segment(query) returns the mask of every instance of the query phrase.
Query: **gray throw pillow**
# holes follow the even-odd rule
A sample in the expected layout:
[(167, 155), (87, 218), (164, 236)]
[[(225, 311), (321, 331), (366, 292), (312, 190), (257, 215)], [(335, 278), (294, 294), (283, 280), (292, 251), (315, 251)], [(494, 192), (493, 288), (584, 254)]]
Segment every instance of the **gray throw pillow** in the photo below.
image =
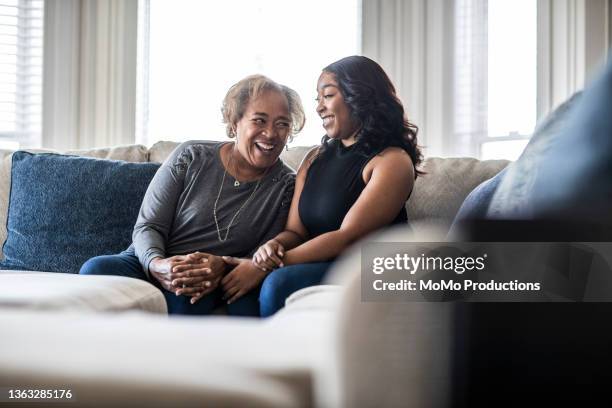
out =
[(144, 194), (159, 165), (155, 163), (135, 163), (51, 154), (34, 154), (20, 151), (13, 154), (11, 174), (11, 186), (7, 226), (8, 236), (3, 248), (5, 258), (0, 264), (0, 268), (55, 272), (78, 273), (82, 263), (93, 256), (117, 253), (130, 246), (132, 231)]

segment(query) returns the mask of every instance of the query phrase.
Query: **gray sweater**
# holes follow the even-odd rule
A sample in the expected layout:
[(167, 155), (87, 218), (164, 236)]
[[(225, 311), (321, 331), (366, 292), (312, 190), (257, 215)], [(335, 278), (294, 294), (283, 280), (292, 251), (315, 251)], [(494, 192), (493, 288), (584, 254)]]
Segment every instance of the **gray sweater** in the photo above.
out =
[[(224, 171), (220, 156), (222, 142), (190, 141), (182, 144), (176, 148), (157, 171), (146, 192), (133, 233), (133, 244), (135, 252), (145, 272), (149, 273), (149, 264), (153, 258), (185, 254), (197, 251), (238, 257), (251, 256), (259, 246), (283, 230), (287, 219), (295, 182), (295, 173), (279, 159), (262, 180), (256, 192), (234, 221), (225, 242), (219, 240), (213, 213), (213, 207), (218, 195)], [(217, 216), (222, 238), (225, 238), (226, 229), (232, 218), (253, 192), (258, 182), (241, 182), (239, 186), (234, 186), (235, 179), (228, 172), (217, 206)]]

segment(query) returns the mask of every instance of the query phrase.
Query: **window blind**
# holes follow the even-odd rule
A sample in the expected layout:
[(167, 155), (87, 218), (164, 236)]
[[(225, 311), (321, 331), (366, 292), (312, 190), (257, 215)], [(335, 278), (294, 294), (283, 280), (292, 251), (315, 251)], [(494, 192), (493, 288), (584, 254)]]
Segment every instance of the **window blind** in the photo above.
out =
[(43, 37), (44, 0), (0, 0), (0, 148), (17, 148), (39, 146), (41, 138), (42, 94)]
[(487, 135), (488, 106), (488, 27), (487, 23), (488, 5), (488, 0), (457, 0), (455, 12), (455, 63), (454, 68), (455, 142), (457, 154), (479, 157), (478, 141)]
[[(536, 106), (537, 2), (530, 0), (455, 0), (455, 59), (453, 73), (454, 119), (454, 154), (478, 157), (485, 159), (497, 158), (516, 159), (526, 144), (535, 124)], [(521, 28), (517, 30), (515, 21), (521, 21)]]

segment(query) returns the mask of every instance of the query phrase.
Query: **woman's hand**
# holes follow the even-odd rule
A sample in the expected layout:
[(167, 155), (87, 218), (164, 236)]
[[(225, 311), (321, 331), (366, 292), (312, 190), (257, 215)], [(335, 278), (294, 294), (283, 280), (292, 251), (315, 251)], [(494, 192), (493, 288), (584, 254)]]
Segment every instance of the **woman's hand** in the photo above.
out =
[(251, 260), (224, 256), (223, 259), (228, 265), (235, 265), (235, 268), (224, 277), (221, 281), (224, 293), (223, 299), (226, 300), (229, 305), (250, 291), (258, 286), (261, 281), (265, 278), (267, 274), (254, 264)]
[(188, 255), (180, 255), (167, 258), (157, 258), (152, 261), (149, 268), (152, 275), (159, 281), (163, 288), (178, 295), (184, 295), (195, 296), (200, 295), (198, 299), (216, 288), (226, 269), (226, 265), (221, 258), (210, 254), (196, 252)]
[(193, 270), (182, 266), (175, 268), (179, 271), (177, 274), (177, 278), (173, 280), (173, 284), (178, 288), (176, 292), (177, 295), (187, 295), (192, 297), (189, 303), (194, 304), (199, 301), (202, 297), (214, 291), (219, 285), (229, 266), (223, 261), (222, 257), (210, 254), (201, 254), (197, 252), (191, 255), (195, 257), (199, 254), (203, 264), (205, 264), (209, 270), (204, 276), (199, 275), (191, 276)]
[(271, 239), (259, 248), (253, 256), (252, 261), (254, 265), (264, 271), (270, 271), (276, 268), (284, 266), (282, 259), (285, 252), (283, 245), (275, 239)]
[(192, 254), (187, 255), (188, 262), (174, 267), (173, 272), (173, 280), (172, 282), (175, 287), (179, 288), (180, 294), (190, 294), (194, 293), (194, 289), (200, 289), (204, 286), (208, 287), (212, 286), (204, 283), (213, 281), (217, 278), (223, 276), (226, 270), (226, 265), (220, 257), (210, 254), (197, 252)]
[(187, 263), (187, 256), (183, 255), (179, 255), (166, 258), (154, 258), (149, 265), (149, 272), (161, 285), (164, 289), (174, 293), (176, 289), (172, 283), (172, 281), (175, 277), (173, 274), (173, 269), (179, 265), (183, 265)]

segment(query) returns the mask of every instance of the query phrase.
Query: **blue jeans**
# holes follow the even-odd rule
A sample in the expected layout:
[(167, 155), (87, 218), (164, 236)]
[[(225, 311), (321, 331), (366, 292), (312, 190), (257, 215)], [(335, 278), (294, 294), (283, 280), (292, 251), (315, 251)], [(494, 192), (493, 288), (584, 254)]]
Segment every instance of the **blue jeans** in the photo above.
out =
[(262, 285), (260, 293), (260, 313), (261, 317), (267, 317), (272, 315), (284, 306), (286, 299), (293, 293), (303, 288), (320, 284), (332, 263), (329, 262), (300, 264), (283, 267), (272, 271), (265, 279)]
[[(202, 298), (195, 304), (190, 303), (191, 297), (183, 295), (179, 296), (162, 288), (159, 282), (154, 278), (149, 279), (143, 270), (138, 259), (132, 250), (128, 250), (116, 255), (109, 255), (94, 257), (85, 262), (79, 271), (80, 275), (109, 275), (122, 276), (144, 280), (153, 284), (161, 290), (166, 300), (169, 314), (203, 315), (211, 313), (215, 307), (221, 304), (223, 292), (220, 287)], [(228, 314), (238, 316), (259, 316), (258, 287), (227, 306)]]

